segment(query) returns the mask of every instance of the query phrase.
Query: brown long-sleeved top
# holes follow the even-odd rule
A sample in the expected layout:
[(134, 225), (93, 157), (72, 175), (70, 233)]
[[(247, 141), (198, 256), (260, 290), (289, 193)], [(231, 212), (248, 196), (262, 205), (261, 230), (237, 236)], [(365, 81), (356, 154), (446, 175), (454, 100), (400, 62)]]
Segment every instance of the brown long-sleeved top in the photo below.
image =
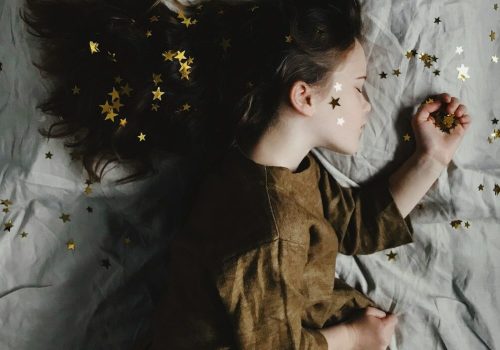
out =
[(285, 167), (260, 165), (248, 158), (235, 147), (227, 155), (222, 165), (205, 180), (197, 197), (187, 227), (175, 239), (170, 247), (171, 260), (166, 294), (158, 308), (153, 326), (154, 334), (151, 349), (246, 349), (304, 349), (327, 350), (327, 341), (317, 329), (343, 321), (356, 310), (376, 305), (373, 301), (335, 276), (335, 261), (338, 252), (349, 255), (366, 254), (412, 242), (413, 228), (409, 217), (402, 217), (388, 189), (388, 182), (384, 180), (359, 188), (342, 188), (310, 152), (304, 159), (295, 173)]

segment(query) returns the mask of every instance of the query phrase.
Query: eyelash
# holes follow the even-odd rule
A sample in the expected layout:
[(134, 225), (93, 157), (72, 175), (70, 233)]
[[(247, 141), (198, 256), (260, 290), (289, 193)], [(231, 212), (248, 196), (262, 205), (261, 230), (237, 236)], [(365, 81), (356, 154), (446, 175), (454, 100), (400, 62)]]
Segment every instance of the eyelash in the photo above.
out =
[(356, 88), (356, 91), (357, 89), (359, 93), (363, 93), (362, 92), (360, 89)]

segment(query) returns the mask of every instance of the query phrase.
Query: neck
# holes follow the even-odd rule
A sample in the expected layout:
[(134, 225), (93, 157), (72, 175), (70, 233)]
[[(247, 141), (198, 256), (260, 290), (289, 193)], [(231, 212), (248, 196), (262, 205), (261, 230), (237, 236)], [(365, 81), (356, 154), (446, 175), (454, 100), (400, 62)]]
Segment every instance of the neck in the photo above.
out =
[(289, 123), (288, 127), (284, 126), (275, 127), (267, 131), (252, 145), (246, 144), (239, 141), (238, 145), (242, 152), (250, 159), (259, 164), (271, 166), (279, 166), (289, 168), (292, 172), (296, 172), (301, 162), (308, 154), (312, 147), (304, 134), (304, 127), (301, 125), (291, 125), (294, 123)]

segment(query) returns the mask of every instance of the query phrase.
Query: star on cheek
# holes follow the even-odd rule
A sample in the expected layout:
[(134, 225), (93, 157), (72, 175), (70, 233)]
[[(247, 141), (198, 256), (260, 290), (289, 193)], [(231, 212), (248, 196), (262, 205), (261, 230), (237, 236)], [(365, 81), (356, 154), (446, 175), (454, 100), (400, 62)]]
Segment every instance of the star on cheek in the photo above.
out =
[(345, 122), (344, 118), (337, 118), (337, 125), (343, 126), (343, 125)]
[(339, 102), (340, 98), (336, 98), (332, 97), (332, 101), (328, 104), (331, 104), (333, 109), (335, 109), (335, 107), (340, 106), (341, 106)]

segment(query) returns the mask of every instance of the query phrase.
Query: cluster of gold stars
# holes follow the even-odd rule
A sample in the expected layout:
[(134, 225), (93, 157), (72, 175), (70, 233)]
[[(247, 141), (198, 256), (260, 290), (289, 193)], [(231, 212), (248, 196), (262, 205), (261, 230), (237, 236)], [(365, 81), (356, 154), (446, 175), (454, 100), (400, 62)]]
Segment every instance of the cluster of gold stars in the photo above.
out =
[(12, 204), (12, 202), (8, 199), (4, 199), (6, 200), (0, 200), (0, 205), (4, 206), (5, 207), (1, 210), (5, 213), (8, 213), (9, 211), (9, 206), (13, 205)]
[(174, 59), (177, 59), (180, 67), (179, 70), (182, 79), (190, 80), (189, 76), (191, 68), (191, 66), (194, 62), (194, 58), (185, 56), (186, 51), (180, 51), (178, 50), (175, 52), (171, 50), (163, 51), (162, 55), (165, 61), (174, 61)]
[[(455, 229), (457, 229), (461, 227), (463, 221), (461, 220), (454, 220), (450, 222), (450, 225)], [(464, 225), (466, 229), (470, 227), (470, 225), (469, 221), (466, 221)]]
[[(495, 183), (493, 189), (492, 189), (495, 194), (495, 196), (498, 196), (500, 193), (500, 185), (499, 185)], [(478, 187), (478, 191), (484, 191), (484, 185), (482, 184), (481, 183)]]
[[(177, 17), (179, 19), (181, 19), (181, 23), (185, 25), (187, 29), (189, 26), (197, 24), (198, 20), (197, 19), (193, 19), (190, 17), (186, 17), (183, 11), (181, 10), (180, 10)], [(199, 9), (202, 7), (198, 7)]]
[[(499, 139), (500, 139), (500, 129), (498, 129), (494, 128), (492, 133), (488, 136), (488, 142), (491, 144), (494, 140)], [(498, 119), (494, 118), (495, 119), (491, 120), (493, 125), (497, 125), (498, 123)]]

